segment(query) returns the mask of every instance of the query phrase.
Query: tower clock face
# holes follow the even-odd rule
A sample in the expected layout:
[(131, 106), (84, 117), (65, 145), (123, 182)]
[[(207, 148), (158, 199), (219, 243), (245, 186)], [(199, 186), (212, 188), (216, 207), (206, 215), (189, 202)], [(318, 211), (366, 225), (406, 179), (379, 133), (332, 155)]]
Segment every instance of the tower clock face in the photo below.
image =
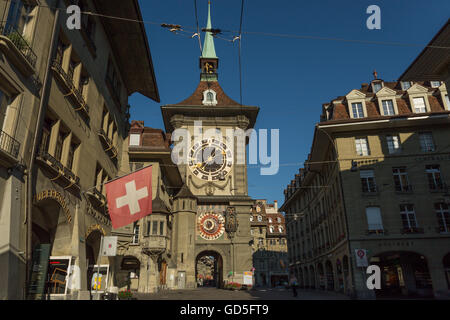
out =
[(225, 227), (224, 228), (225, 220), (222, 215), (210, 212), (212, 213), (205, 213), (201, 214), (198, 218), (197, 224), (198, 230), (200, 237), (206, 240), (216, 240), (221, 237), (224, 233)]
[(194, 145), (191, 149), (189, 156), (189, 167), (193, 174), (200, 179), (207, 181), (219, 181), (224, 179), (230, 173), (232, 166), (232, 150), (224, 143), (213, 138), (209, 139), (205, 139), (194, 144)]

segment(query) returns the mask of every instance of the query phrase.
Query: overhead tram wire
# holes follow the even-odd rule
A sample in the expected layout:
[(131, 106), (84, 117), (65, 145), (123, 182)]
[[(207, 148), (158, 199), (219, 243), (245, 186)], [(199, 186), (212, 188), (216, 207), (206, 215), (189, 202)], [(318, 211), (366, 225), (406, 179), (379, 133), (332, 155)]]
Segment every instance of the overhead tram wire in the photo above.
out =
[(197, 36), (199, 44), (200, 52), (201, 54), (202, 52), (201, 35), (199, 25), (198, 17), (197, 0), (194, 0), (195, 14), (196, 23), (197, 31)]
[[(333, 41), (355, 43), (378, 45), (391, 46), (414, 47), (450, 50), (450, 46), (448, 47), (444, 46), (426, 45), (415, 43), (380, 41), (350, 39), (329, 37), (325, 37), (302, 35), (290, 34), (276, 33), (253, 31), (242, 31), (242, 34), (251, 35), (258, 35), (270, 37), (277, 37), (298, 39), (311, 40)], [(139, 20), (120, 17), (116, 16), (106, 15), (88, 11), (83, 11), (79, 14), (83, 14), (100, 17), (144, 24), (160, 25), (163, 23), (147, 20)], [(55, 10), (66, 10), (66, 8), (41, 5), (36, 5), (36, 7), (47, 8)], [(192, 26), (185, 26), (183, 30), (188, 30), (194, 33), (196, 32), (196, 28)], [(230, 30), (221, 30), (222, 32), (238, 34), (240, 31)], [(228, 39), (218, 38), (222, 40), (229, 41)], [(0, 1), (7, 2), (10, 0), (0, 0)]]
[(239, 38), (239, 49), (238, 47), (239, 53), (239, 66), (240, 86), (240, 103), (242, 109), (243, 100), (242, 94), (242, 56), (241, 52), (242, 36), (243, 15), (244, 11), (244, 4), (245, 0), (241, 0), (241, 14), (240, 19)]

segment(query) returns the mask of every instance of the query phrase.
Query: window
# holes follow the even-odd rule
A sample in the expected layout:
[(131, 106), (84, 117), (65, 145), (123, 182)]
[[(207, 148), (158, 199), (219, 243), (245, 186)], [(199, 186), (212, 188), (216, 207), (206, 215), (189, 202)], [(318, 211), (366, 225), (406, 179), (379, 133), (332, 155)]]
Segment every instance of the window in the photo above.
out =
[(374, 93), (375, 93), (382, 89), (382, 84), (379, 82), (375, 82), (377, 83), (373, 83), (373, 89)]
[(164, 234), (164, 221), (160, 221), (160, 235), (163, 236)]
[(436, 203), (435, 205), (435, 209), (439, 225), (439, 231), (442, 232), (446, 232), (444, 233), (450, 232), (450, 213), (449, 209), (448, 204), (444, 203)]
[(419, 133), (419, 135), (421, 150), (424, 152), (431, 152), (435, 151), (435, 146), (433, 141), (433, 137), (431, 132), (422, 132), (424, 133)]
[(416, 218), (414, 209), (414, 205), (410, 204), (404, 204), (400, 205), (400, 211), (403, 227), (405, 229), (407, 229), (416, 228), (417, 226)]
[(283, 227), (281, 226), (278, 227), (279, 233), (283, 233)]
[(401, 82), (401, 84), (402, 90), (406, 91), (407, 90), (411, 87), (411, 82), (407, 81), (403, 81), (405, 82)]
[(398, 168), (393, 168), (393, 173), (395, 188), (396, 191), (400, 192), (411, 191), (411, 186), (409, 185), (409, 181), (407, 172), (405, 167), (396, 167)]
[(355, 141), (356, 147), (356, 151), (358, 155), (363, 156), (368, 156), (370, 153), (369, 149), (368, 144), (367, 138), (356, 138)]
[(71, 170), (74, 171), (74, 162), (75, 154), (79, 146), (79, 144), (73, 141), (70, 144), (66, 167)]
[(203, 102), (202, 100), (203, 105), (205, 105), (212, 106), (217, 105), (217, 100), (216, 93), (214, 90), (208, 89), (203, 92)]
[(272, 223), (272, 218), (269, 217), (268, 219), (269, 223)]
[(352, 108), (353, 118), (363, 118), (364, 116), (363, 106), (362, 103), (352, 103)]
[(400, 141), (399, 136), (395, 135), (387, 135), (386, 137), (389, 153), (390, 154), (396, 153), (400, 151), (401, 149), (400, 145)]
[(281, 218), (279, 216), (277, 219), (278, 224), (279, 223), (281, 223)]
[(111, 57), (110, 57), (108, 61), (106, 79), (109, 84), (113, 90), (116, 97), (116, 98), (120, 99), (121, 87), (121, 83), (115, 67)]
[(262, 221), (262, 216), (258, 215), (257, 219), (259, 223), (260, 222)]
[(155, 235), (159, 234), (157, 233), (158, 231), (158, 221), (153, 221), (152, 224), (152, 233), (150, 234)]
[(362, 191), (366, 193), (375, 192), (377, 192), (377, 189), (375, 181), (374, 174), (373, 170), (362, 170), (360, 171), (360, 175), (362, 186)]
[(56, 142), (55, 152), (54, 157), (56, 160), (61, 161), (62, 157), (63, 143), (65, 138), (63, 132), (59, 130)]
[(393, 115), (395, 114), (393, 102), (392, 100), (382, 100), (383, 114), (386, 116)]
[(49, 146), (51, 131), (53, 125), (53, 121), (51, 119), (47, 118), (45, 118), (42, 131), (41, 143), (41, 147), (40, 148), (41, 152), (48, 152), (49, 150)]
[(426, 168), (427, 177), (430, 190), (434, 190), (443, 189), (443, 183), (441, 179), (440, 165), (427, 165)]
[(440, 81), (431, 81), (430, 84), (432, 88), (436, 88), (440, 87), (441, 83)]
[(10, 5), (6, 23), (5, 27), (6, 31), (10, 33), (15, 32), (11, 28), (17, 30), (22, 36), (26, 31), (27, 26), (30, 21), (31, 15), (30, 15), (33, 8), (32, 6), (21, 0), (10, 0)]
[(251, 235), (254, 235), (254, 230), (252, 228), (250, 231)]
[(140, 144), (140, 134), (130, 134), (130, 138), (129, 145), (132, 146), (139, 146)]
[(380, 208), (378, 207), (367, 207), (366, 210), (366, 214), (368, 225), (368, 230), (371, 231), (376, 231), (383, 230), (383, 226), (382, 221)]
[(253, 220), (253, 216), (250, 216), (250, 222), (253, 222), (254, 218)]
[(414, 112), (417, 113), (424, 113), (426, 112), (426, 108), (425, 101), (423, 97), (419, 97), (417, 98), (413, 98), (413, 102)]
[(273, 233), (274, 231), (274, 227), (272, 226), (271, 225), (269, 229), (270, 233)]
[(447, 109), (450, 110), (450, 101), (448, 93), (447, 95), (446, 93), (445, 98), (447, 106)]
[(140, 227), (138, 223), (136, 221), (134, 224), (133, 233), (132, 244), (138, 244), (139, 242), (139, 229)]

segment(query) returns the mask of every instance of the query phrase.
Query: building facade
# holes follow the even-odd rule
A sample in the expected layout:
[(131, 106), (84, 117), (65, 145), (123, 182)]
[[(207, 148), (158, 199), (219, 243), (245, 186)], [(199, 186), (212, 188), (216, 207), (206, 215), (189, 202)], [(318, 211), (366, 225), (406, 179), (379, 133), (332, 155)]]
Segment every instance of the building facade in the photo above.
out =
[[(449, 296), (450, 282), (450, 235), (449, 190), (447, 185), (450, 155), (447, 140), (449, 124), (450, 105), (445, 84), (439, 81), (425, 82), (383, 82), (374, 72), (375, 80), (324, 105), (320, 123), (316, 125), (311, 151), (305, 165), (290, 183), (285, 191), (285, 202), (280, 210), (286, 213), (290, 270), (297, 276), (302, 287), (337, 291), (360, 298), (373, 298), (387, 296), (433, 296), (439, 298)], [(381, 270), (381, 290), (368, 290), (366, 283), (367, 278), (366, 267), (359, 261), (366, 257), (369, 265), (378, 265)]]
[[(101, 236), (116, 234), (119, 238), (119, 257), (131, 241), (132, 230), (128, 227), (113, 231), (107, 210), (103, 184), (107, 181), (128, 172), (124, 144), (127, 140), (129, 125), (128, 97), (136, 91), (159, 102), (159, 99), (146, 32), (141, 25), (125, 22), (118, 25), (114, 20), (91, 15), (81, 15), (81, 29), (68, 30), (66, 23), (67, 17), (65, 7), (74, 3), (70, 1), (28, 1), (12, 0), (1, 2), (0, 8), (3, 19), (0, 47), (1, 60), (0, 77), (1, 120), (0, 125), (0, 220), (1, 274), (0, 299), (89, 299), (94, 288), (104, 292), (106, 286), (117, 286), (119, 270), (115, 269), (115, 258), (98, 258)], [(137, 1), (78, 1), (81, 10), (105, 15), (120, 16), (138, 20), (142, 19)], [(101, 285), (97, 288), (91, 280), (98, 269), (102, 275)], [(137, 36), (131, 40), (128, 33), (132, 33)], [(133, 51), (124, 49), (132, 45)], [(139, 67), (134, 61), (140, 61)]]
[(272, 287), (284, 285), (288, 282), (288, 263), (286, 233), (285, 220), (283, 215), (278, 212), (278, 205), (276, 200), (273, 204), (268, 204), (266, 200), (255, 200), (255, 204), (252, 209), (252, 214), (250, 218), (251, 226), (253, 261), (255, 286), (268, 286)]

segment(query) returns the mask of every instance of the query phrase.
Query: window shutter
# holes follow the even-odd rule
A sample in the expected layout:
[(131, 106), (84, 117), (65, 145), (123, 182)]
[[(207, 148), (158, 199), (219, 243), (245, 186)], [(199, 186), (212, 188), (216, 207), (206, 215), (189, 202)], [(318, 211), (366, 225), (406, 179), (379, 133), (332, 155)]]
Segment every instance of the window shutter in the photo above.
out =
[(373, 178), (374, 176), (374, 171), (372, 170), (360, 170), (360, 177), (363, 178)]
[(366, 209), (366, 213), (368, 225), (369, 230), (376, 230), (383, 229), (382, 219), (381, 216), (381, 212), (379, 207), (369, 207), (367, 208)]

